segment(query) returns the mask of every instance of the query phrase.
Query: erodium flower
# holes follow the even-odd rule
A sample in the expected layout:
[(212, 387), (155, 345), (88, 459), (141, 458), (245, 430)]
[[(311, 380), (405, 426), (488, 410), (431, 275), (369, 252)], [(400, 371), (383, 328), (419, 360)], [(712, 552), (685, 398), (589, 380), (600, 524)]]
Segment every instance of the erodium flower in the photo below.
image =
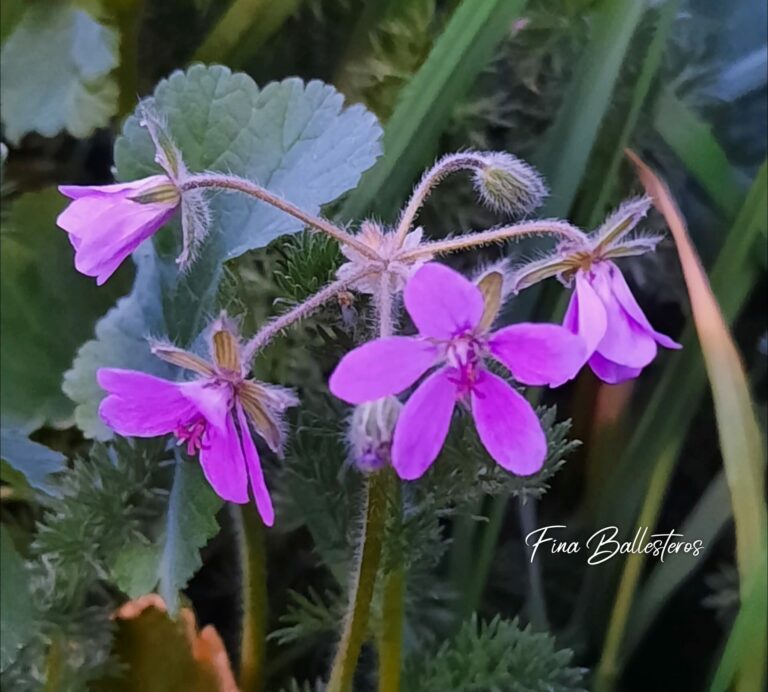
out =
[(159, 117), (143, 106), (141, 123), (147, 130), (155, 146), (155, 160), (165, 173), (125, 183), (99, 186), (60, 185), (59, 191), (73, 201), (57, 218), (57, 224), (66, 231), (75, 250), (75, 267), (83, 274), (95, 277), (98, 285), (103, 284), (138, 246), (167, 223), (180, 207), (184, 239), (183, 248), (177, 262), (185, 269), (207, 230), (208, 210), (200, 190), (187, 190), (182, 193), (181, 186), (188, 174), (180, 153), (173, 143)]
[(636, 225), (646, 214), (650, 206), (649, 198), (642, 197), (627, 201), (611, 214), (601, 227), (582, 241), (563, 243), (552, 256), (524, 266), (517, 273), (515, 289), (519, 290), (550, 276), (557, 276), (565, 283), (573, 283), (575, 287), (564, 320), (564, 326), (584, 339), (587, 349), (588, 363), (595, 374), (605, 382), (616, 383), (636, 377), (656, 357), (657, 345), (672, 349), (680, 348), (679, 344), (653, 328), (635, 299), (620, 270), (612, 259), (642, 254), (654, 249), (660, 237), (629, 237)]
[(331, 393), (350, 403), (357, 404), (400, 393), (433, 369), (406, 402), (397, 421), (392, 448), (392, 464), (401, 477), (408, 480), (420, 477), (435, 460), (446, 438), (457, 402), (471, 411), (481, 440), (491, 456), (505, 469), (524, 476), (540, 470), (546, 458), (546, 437), (532, 406), (504, 379), (487, 370), (486, 361), (492, 358), (506, 367), (514, 379), (524, 384), (557, 386), (574, 377), (584, 361), (583, 340), (556, 324), (518, 324), (490, 332), (499, 302), (485, 299), (479, 287), (444, 265), (429, 263), (418, 270), (404, 289), (404, 305), (420, 333), (416, 336), (392, 336), (371, 341), (345, 355), (330, 378)]
[(225, 500), (241, 504), (249, 502), (248, 481), (259, 512), (266, 525), (273, 525), (274, 513), (252, 432), (259, 434), (274, 452), (281, 453), (283, 441), (282, 413), (299, 402), (290, 390), (248, 379), (248, 367), (241, 357), (242, 348), (233, 324), (223, 315), (211, 325), (209, 346), (213, 362), (167, 344), (155, 343), (152, 348), (154, 354), (164, 360), (194, 373), (196, 377), (190, 381), (173, 382), (136, 371), (102, 368), (97, 373), (98, 383), (109, 394), (100, 405), (99, 414), (109, 427), (122, 436), (153, 437), (172, 433), (190, 455), (197, 454), (207, 479), (217, 494)]

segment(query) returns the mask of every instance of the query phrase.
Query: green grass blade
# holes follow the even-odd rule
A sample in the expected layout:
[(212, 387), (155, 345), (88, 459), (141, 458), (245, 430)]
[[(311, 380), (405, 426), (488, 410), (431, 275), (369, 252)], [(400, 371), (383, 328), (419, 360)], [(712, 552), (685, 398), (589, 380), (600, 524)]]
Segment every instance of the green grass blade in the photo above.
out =
[(654, 128), (684, 164), (687, 170), (702, 187), (726, 218), (732, 218), (737, 213), (749, 182), (731, 166), (724, 151), (712, 134), (710, 126), (670, 91), (666, 91), (659, 100), (654, 118)]
[(595, 27), (593, 36), (581, 58), (554, 123), (545, 136), (545, 143), (534, 161), (547, 180), (552, 192), (542, 212), (542, 216), (567, 216), (582, 179), (601, 124), (608, 109), (631, 40), (646, 8), (646, 2), (631, 0), (627, 2), (604, 0), (594, 14)]
[(717, 539), (732, 518), (727, 481), (722, 470), (711, 482), (697, 502), (694, 508), (680, 527), (679, 532), (703, 543), (701, 552), (697, 555), (680, 553), (674, 559), (658, 564), (649, 575), (638, 595), (627, 626), (627, 634), (623, 652), (625, 659), (629, 657), (648, 631), (661, 611), (669, 600), (684, 583), (702, 566), (707, 555), (714, 546)]
[(341, 212), (343, 218), (359, 218), (370, 211), (385, 219), (393, 218), (421, 168), (435, 155), (438, 139), (450, 117), (454, 106), (469, 90), (476, 77), (488, 63), (496, 46), (508, 33), (513, 19), (525, 5), (524, 0), (463, 0), (434, 46), (427, 59), (403, 92), (385, 129), (384, 142), (384, 156), (363, 177), (362, 181), (347, 200)]
[[(729, 487), (737, 540), (737, 564), (740, 576), (743, 608), (756, 583), (767, 589), (765, 569), (766, 507), (764, 498), (762, 441), (742, 363), (721, 311), (687, 231), (686, 225), (665, 183), (637, 158), (632, 156), (644, 186), (667, 221), (675, 241), (692, 307), (692, 317), (702, 350), (707, 375), (712, 391), (726, 478)], [(644, 554), (632, 554), (626, 560), (610, 621), (602, 657), (596, 673), (596, 691), (611, 689), (620, 666), (619, 658), (628, 617), (644, 560)], [(675, 457), (667, 450), (655, 467), (637, 525), (654, 526), (670, 479)], [(740, 677), (759, 690), (764, 673), (763, 663), (745, 654), (740, 660), (729, 664)], [(752, 630), (750, 636), (758, 656), (766, 650), (766, 634), (761, 628)], [(768, 614), (763, 612), (762, 622)]]
[(659, 68), (670, 31), (679, 7), (679, 0), (667, 0), (660, 14), (654, 34), (646, 52), (641, 71), (634, 85), (630, 106), (610, 160), (603, 176), (603, 184), (594, 200), (587, 208), (591, 209), (587, 228), (596, 228), (603, 217), (617, 185), (617, 173), (624, 158), (624, 152), (636, 127)]
[[(682, 352), (664, 354), (667, 363), (651, 397), (634, 426), (634, 432), (614, 473), (608, 481), (596, 512), (595, 526), (620, 526), (619, 540), (631, 532), (656, 465), (669, 458), (677, 458), (684, 442), (684, 433), (690, 425), (706, 387), (706, 376), (694, 329), (690, 324), (680, 340), (683, 345)], [(741, 311), (761, 272), (760, 258), (754, 250), (761, 237), (766, 220), (766, 202), (764, 190), (768, 181), (767, 168), (764, 162), (740, 211), (733, 223), (710, 275), (711, 284), (727, 322), (732, 323)], [(600, 595), (611, 591), (621, 565), (615, 561), (587, 571), (577, 610), (569, 629), (581, 632), (592, 630), (598, 634), (607, 615), (606, 609), (598, 607), (606, 601)]]

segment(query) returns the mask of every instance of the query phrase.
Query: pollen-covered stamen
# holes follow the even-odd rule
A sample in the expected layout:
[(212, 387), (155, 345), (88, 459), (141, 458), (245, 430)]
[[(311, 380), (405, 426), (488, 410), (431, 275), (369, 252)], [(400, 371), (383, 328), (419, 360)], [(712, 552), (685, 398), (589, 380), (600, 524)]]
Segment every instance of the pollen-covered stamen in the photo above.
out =
[(199, 414), (193, 418), (185, 421), (180, 421), (173, 433), (177, 440), (177, 445), (182, 445), (186, 444), (186, 451), (189, 456), (194, 455), (200, 450), (206, 448), (206, 441), (205, 437), (207, 430), (207, 421), (203, 416)]

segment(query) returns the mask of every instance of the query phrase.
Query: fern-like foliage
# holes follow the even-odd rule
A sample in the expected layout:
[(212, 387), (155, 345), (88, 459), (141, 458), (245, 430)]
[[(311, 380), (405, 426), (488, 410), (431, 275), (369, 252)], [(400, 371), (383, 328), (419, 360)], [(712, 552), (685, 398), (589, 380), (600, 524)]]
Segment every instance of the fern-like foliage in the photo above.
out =
[(49, 670), (56, 665), (56, 690), (84, 690), (91, 681), (115, 672), (115, 663), (111, 660), (112, 626), (111, 616), (122, 597), (109, 583), (110, 568), (115, 558), (125, 547), (143, 539), (148, 520), (162, 511), (167, 484), (166, 471), (160, 463), (165, 454), (162, 445), (156, 442), (134, 444), (119, 439), (110, 445), (94, 445), (89, 457), (75, 460), (69, 472), (60, 475), (60, 492), (54, 497), (40, 495), (42, 510), (35, 537), (30, 546), (27, 564), (29, 583), (37, 608), (36, 635), (0, 677), (2, 688), (21, 692), (39, 690), (50, 676)]
[(335, 273), (343, 259), (337, 242), (323, 234), (305, 231), (295, 235), (288, 236), (276, 245), (277, 260), (273, 275), (274, 280), (279, 290), (279, 294), (286, 303), (298, 303), (309, 297), (335, 278)]
[(516, 619), (510, 621), (497, 617), (486, 624), (473, 616), (450, 641), (445, 642), (430, 658), (411, 661), (403, 678), (407, 692), (569, 692), (583, 691), (584, 669), (572, 666), (573, 652), (567, 649), (557, 649), (555, 639), (550, 634), (534, 632), (530, 625), (522, 629)]

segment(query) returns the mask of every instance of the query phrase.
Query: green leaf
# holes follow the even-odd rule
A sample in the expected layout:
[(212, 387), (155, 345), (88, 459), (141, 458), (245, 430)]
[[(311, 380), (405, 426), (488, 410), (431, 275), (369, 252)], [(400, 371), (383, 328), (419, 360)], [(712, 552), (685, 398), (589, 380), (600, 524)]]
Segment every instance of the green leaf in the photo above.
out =
[(94, 129), (106, 125), (116, 109), (118, 90), (110, 74), (117, 65), (118, 36), (111, 30), (101, 25), (85, 12), (67, 3), (50, 3), (37, 1), (31, 4), (2, 48), (0, 74), (0, 109), (6, 137), (15, 144), (27, 133), (35, 131), (49, 138), (64, 130), (77, 137), (87, 137)]
[(687, 171), (704, 189), (715, 204), (728, 218), (732, 218), (738, 211), (749, 181), (744, 175), (731, 165), (724, 150), (713, 135), (712, 128), (670, 91), (665, 91), (659, 100), (654, 118), (654, 127), (665, 141), (685, 165)]
[[(679, 340), (683, 346), (681, 351), (665, 355), (667, 362), (653, 393), (644, 407), (642, 414), (633, 424), (633, 433), (620, 460), (599, 498), (594, 525), (599, 527), (613, 525), (620, 527), (619, 541), (630, 534), (652, 476), (656, 476), (658, 485), (667, 485), (685, 439), (684, 431), (690, 426), (706, 387), (706, 375), (694, 328), (690, 323)], [(761, 270), (761, 253), (754, 251), (766, 227), (766, 204), (765, 189), (768, 170), (764, 162), (739, 213), (731, 225), (717, 260), (710, 273), (711, 284), (725, 318), (730, 324), (736, 319), (752, 292)], [(579, 630), (592, 629), (599, 631), (605, 616), (605, 602), (600, 596), (612, 589), (620, 563), (616, 563), (611, 569), (587, 571), (577, 614)], [(656, 500), (659, 504), (663, 498), (663, 492), (658, 492)]]
[[(768, 618), (768, 560), (767, 533), (768, 511), (766, 507), (764, 477), (764, 445), (741, 358), (697, 253), (690, 239), (685, 222), (665, 183), (640, 161), (634, 160), (644, 186), (665, 218), (674, 238), (691, 304), (692, 315), (701, 347), (713, 399), (725, 475), (729, 487), (736, 534), (736, 561), (739, 572), (742, 613), (750, 609), (745, 630), (736, 632), (741, 639), (750, 641), (752, 651), (729, 647), (733, 677), (738, 676), (745, 689), (762, 689), (765, 678), (765, 662), (768, 645), (765, 623)], [(725, 678), (720, 688), (725, 689), (731, 685), (732, 678)]]
[(568, 649), (557, 649), (554, 637), (546, 633), (533, 631), (531, 625), (521, 628), (517, 620), (505, 620), (498, 617), (487, 623), (480, 621), (473, 615), (452, 639), (443, 643), (439, 650), (429, 657), (415, 657), (404, 677), (404, 690), (416, 692), (473, 692), (483, 690), (513, 690), (517, 692), (556, 692), (583, 691), (585, 669), (572, 666), (573, 652)]
[(61, 391), (62, 374), (71, 363), (78, 346), (90, 335), (97, 318), (106, 311), (126, 284), (124, 274), (117, 275), (108, 287), (97, 288), (93, 280), (78, 273), (73, 266), (73, 251), (65, 233), (56, 227), (55, 220), (66, 201), (54, 188), (39, 192), (25, 194), (12, 204), (8, 218), (4, 220), (0, 261), (0, 325), (4, 335), (0, 358), (0, 404), (4, 418), (12, 418), (24, 423), (25, 428), (31, 429), (45, 423), (61, 426), (72, 424), (73, 405)]
[[(58, 491), (55, 484), (49, 476), (66, 469), (66, 457), (62, 454), (30, 440), (25, 433), (4, 426), (0, 430), (0, 456), (3, 462), (7, 463), (13, 471), (22, 474), (29, 485), (48, 494), (54, 494)], [(8, 481), (3, 467), (2, 481)]]
[[(356, 184), (362, 172), (378, 157), (380, 129), (375, 118), (359, 105), (342, 110), (343, 98), (333, 88), (318, 81), (287, 80), (259, 89), (248, 75), (233, 73), (225, 67), (196, 65), (185, 72), (177, 72), (159, 84), (150, 102), (167, 120), (169, 132), (184, 155), (187, 167), (192, 171), (218, 170), (253, 179), (312, 213)], [(110, 434), (95, 414), (102, 395), (94, 379), (99, 366), (128, 367), (159, 374), (163, 366), (152, 358), (143, 340), (148, 335), (168, 337), (181, 345), (190, 345), (204, 326), (204, 320), (214, 312), (224, 263), (252, 249), (263, 247), (278, 236), (301, 231), (302, 223), (272, 207), (237, 193), (219, 192), (211, 197), (212, 229), (189, 273), (180, 274), (175, 263), (180, 235), (177, 223), (159, 234), (156, 253), (149, 242), (142, 247), (136, 289), (97, 326), (97, 338), (84, 345), (66, 377), (65, 391), (77, 403), (76, 420), (85, 433), (105, 440)], [(157, 173), (152, 142), (135, 115), (130, 117), (114, 149), (119, 179), (127, 180)]]
[(116, 305), (96, 324), (95, 339), (86, 342), (78, 351), (70, 370), (64, 373), (63, 391), (75, 404), (75, 422), (87, 437), (103, 441), (113, 438), (113, 432), (106, 426), (98, 415), (98, 406), (105, 394), (96, 381), (96, 372), (101, 367), (123, 367), (173, 379), (174, 369), (151, 354), (147, 341), (147, 335), (162, 334), (165, 330), (165, 326), (160, 294), (161, 286), (158, 266), (159, 262), (150, 244), (145, 244), (134, 253), (137, 270), (135, 282), (132, 292), (118, 301)]
[(12, 663), (18, 652), (34, 634), (37, 629), (35, 621), (36, 612), (28, 587), (29, 581), (21, 558), (17, 552), (5, 527), (0, 524), (0, 572), (3, 576), (0, 580), (0, 625), (3, 633), (0, 639), (0, 672)]
[(215, 515), (223, 503), (208, 485), (198, 463), (178, 460), (175, 467), (173, 483), (163, 524), (163, 532), (159, 541), (149, 545), (128, 547), (117, 559), (113, 572), (113, 577), (118, 586), (130, 596), (135, 597), (149, 592), (156, 586), (171, 613), (175, 613), (179, 605), (178, 593), (201, 566), (200, 550), (219, 530)]
[(456, 10), (425, 62), (404, 90), (386, 127), (384, 142), (385, 155), (370, 172), (365, 175), (362, 182), (343, 207), (342, 214), (345, 218), (356, 218), (372, 211), (385, 219), (391, 219), (396, 213), (420, 169), (435, 155), (439, 136), (450, 119), (454, 105), (468, 92), (478, 75), (488, 64), (495, 48), (509, 31), (513, 19), (525, 5), (524, 0), (464, 0)]
[(615, 86), (632, 37), (646, 9), (646, 3), (637, 1), (603, 0), (594, 13), (594, 34), (578, 64), (555, 120), (545, 136), (545, 140), (534, 162), (549, 183), (552, 193), (540, 216), (566, 216), (576, 195), (602, 122), (611, 102)]

